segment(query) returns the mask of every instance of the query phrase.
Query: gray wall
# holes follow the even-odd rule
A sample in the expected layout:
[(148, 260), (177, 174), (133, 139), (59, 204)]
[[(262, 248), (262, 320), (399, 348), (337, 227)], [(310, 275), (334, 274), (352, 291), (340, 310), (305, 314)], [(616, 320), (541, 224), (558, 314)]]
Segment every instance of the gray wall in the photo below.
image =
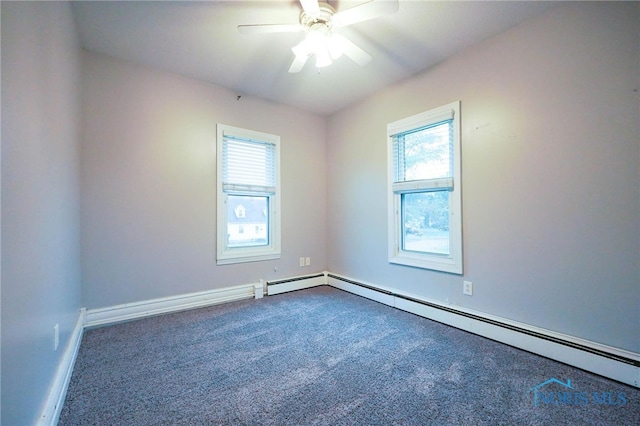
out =
[[(328, 172), (329, 270), (350, 277), (637, 352), (640, 352), (640, 160), (640, 45), (640, 5), (636, 3), (566, 4), (463, 52), (420, 75), (386, 89), (330, 117), (328, 128)], [(464, 277), (389, 264), (387, 260), (387, 216), (385, 124), (455, 100), (461, 100), (463, 197)], [(474, 282), (474, 296), (462, 295), (462, 279)]]
[[(61, 3), (2, 3), (2, 228), (1, 377), (2, 424), (34, 424), (42, 406), (78, 314), (80, 303), (78, 160), (79, 51), (69, 4)], [(55, 323), (60, 324), (60, 344), (58, 350), (53, 352)]]
[[(326, 123), (322, 117), (246, 96), (239, 100), (233, 91), (149, 68), (145, 68), (93, 53), (83, 52), (83, 118), (81, 165), (83, 306), (94, 308), (250, 283), (323, 271), (326, 267), (326, 166), (325, 155)], [(281, 135), (282, 225), (282, 256), (279, 260), (232, 265), (216, 266), (216, 196), (215, 151), (216, 122)], [(311, 257), (311, 267), (299, 267), (299, 257)]]

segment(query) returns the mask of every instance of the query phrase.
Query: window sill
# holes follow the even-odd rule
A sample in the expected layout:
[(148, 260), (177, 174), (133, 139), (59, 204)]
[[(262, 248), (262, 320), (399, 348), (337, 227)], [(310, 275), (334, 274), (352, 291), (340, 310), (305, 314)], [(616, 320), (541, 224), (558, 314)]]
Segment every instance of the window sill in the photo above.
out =
[(462, 275), (463, 273), (463, 269), (461, 264), (456, 262), (453, 258), (446, 256), (437, 256), (400, 254), (397, 254), (389, 257), (389, 263), (390, 263), (419, 268)]
[(217, 265), (224, 265), (231, 264), (252, 262), (272, 260), (279, 259), (282, 255), (278, 252), (276, 253), (262, 254), (232, 255), (223, 255), (217, 258)]

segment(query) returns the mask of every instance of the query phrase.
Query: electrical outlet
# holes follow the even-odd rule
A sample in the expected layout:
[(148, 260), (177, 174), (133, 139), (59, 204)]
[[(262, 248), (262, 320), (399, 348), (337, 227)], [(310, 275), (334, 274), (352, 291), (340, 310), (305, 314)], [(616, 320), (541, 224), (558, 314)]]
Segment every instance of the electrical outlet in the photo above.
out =
[(311, 265), (311, 261), (310, 257), (306, 257), (305, 260), (305, 264), (306, 266), (310, 266)]
[(299, 260), (299, 265), (300, 267), (304, 267), (305, 265), (305, 259), (304, 257), (300, 257)]
[(54, 351), (56, 351), (59, 345), (59, 324), (56, 324), (54, 327)]
[(468, 281), (463, 281), (463, 294), (471, 296), (473, 293), (473, 286), (472, 282)]

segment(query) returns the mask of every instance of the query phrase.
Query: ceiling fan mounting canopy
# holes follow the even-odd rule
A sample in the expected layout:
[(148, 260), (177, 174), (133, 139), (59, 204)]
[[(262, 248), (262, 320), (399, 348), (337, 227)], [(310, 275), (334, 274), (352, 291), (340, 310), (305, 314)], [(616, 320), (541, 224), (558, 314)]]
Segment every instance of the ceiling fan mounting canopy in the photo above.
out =
[(321, 24), (331, 29), (332, 25), (332, 17), (336, 12), (333, 7), (326, 3), (320, 2), (318, 5), (318, 12), (310, 12), (303, 9), (300, 15), (300, 25), (307, 31), (312, 30), (310, 29), (316, 25)]

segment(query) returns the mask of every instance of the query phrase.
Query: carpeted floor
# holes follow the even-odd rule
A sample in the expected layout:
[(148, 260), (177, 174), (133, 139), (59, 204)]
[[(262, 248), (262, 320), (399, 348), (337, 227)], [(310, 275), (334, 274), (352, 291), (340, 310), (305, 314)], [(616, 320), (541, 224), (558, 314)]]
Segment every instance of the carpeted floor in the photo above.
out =
[[(565, 424), (640, 425), (640, 390), (329, 287), (322, 287), (145, 319), (87, 331), (84, 336), (60, 419), (59, 425), (205, 425), (214, 424), (271, 425), (304, 424), (329, 425), (453, 424), (458, 425), (560, 425)], [(553, 378), (564, 383), (570, 380), (571, 389), (556, 382), (540, 387), (536, 402), (533, 388)]]

